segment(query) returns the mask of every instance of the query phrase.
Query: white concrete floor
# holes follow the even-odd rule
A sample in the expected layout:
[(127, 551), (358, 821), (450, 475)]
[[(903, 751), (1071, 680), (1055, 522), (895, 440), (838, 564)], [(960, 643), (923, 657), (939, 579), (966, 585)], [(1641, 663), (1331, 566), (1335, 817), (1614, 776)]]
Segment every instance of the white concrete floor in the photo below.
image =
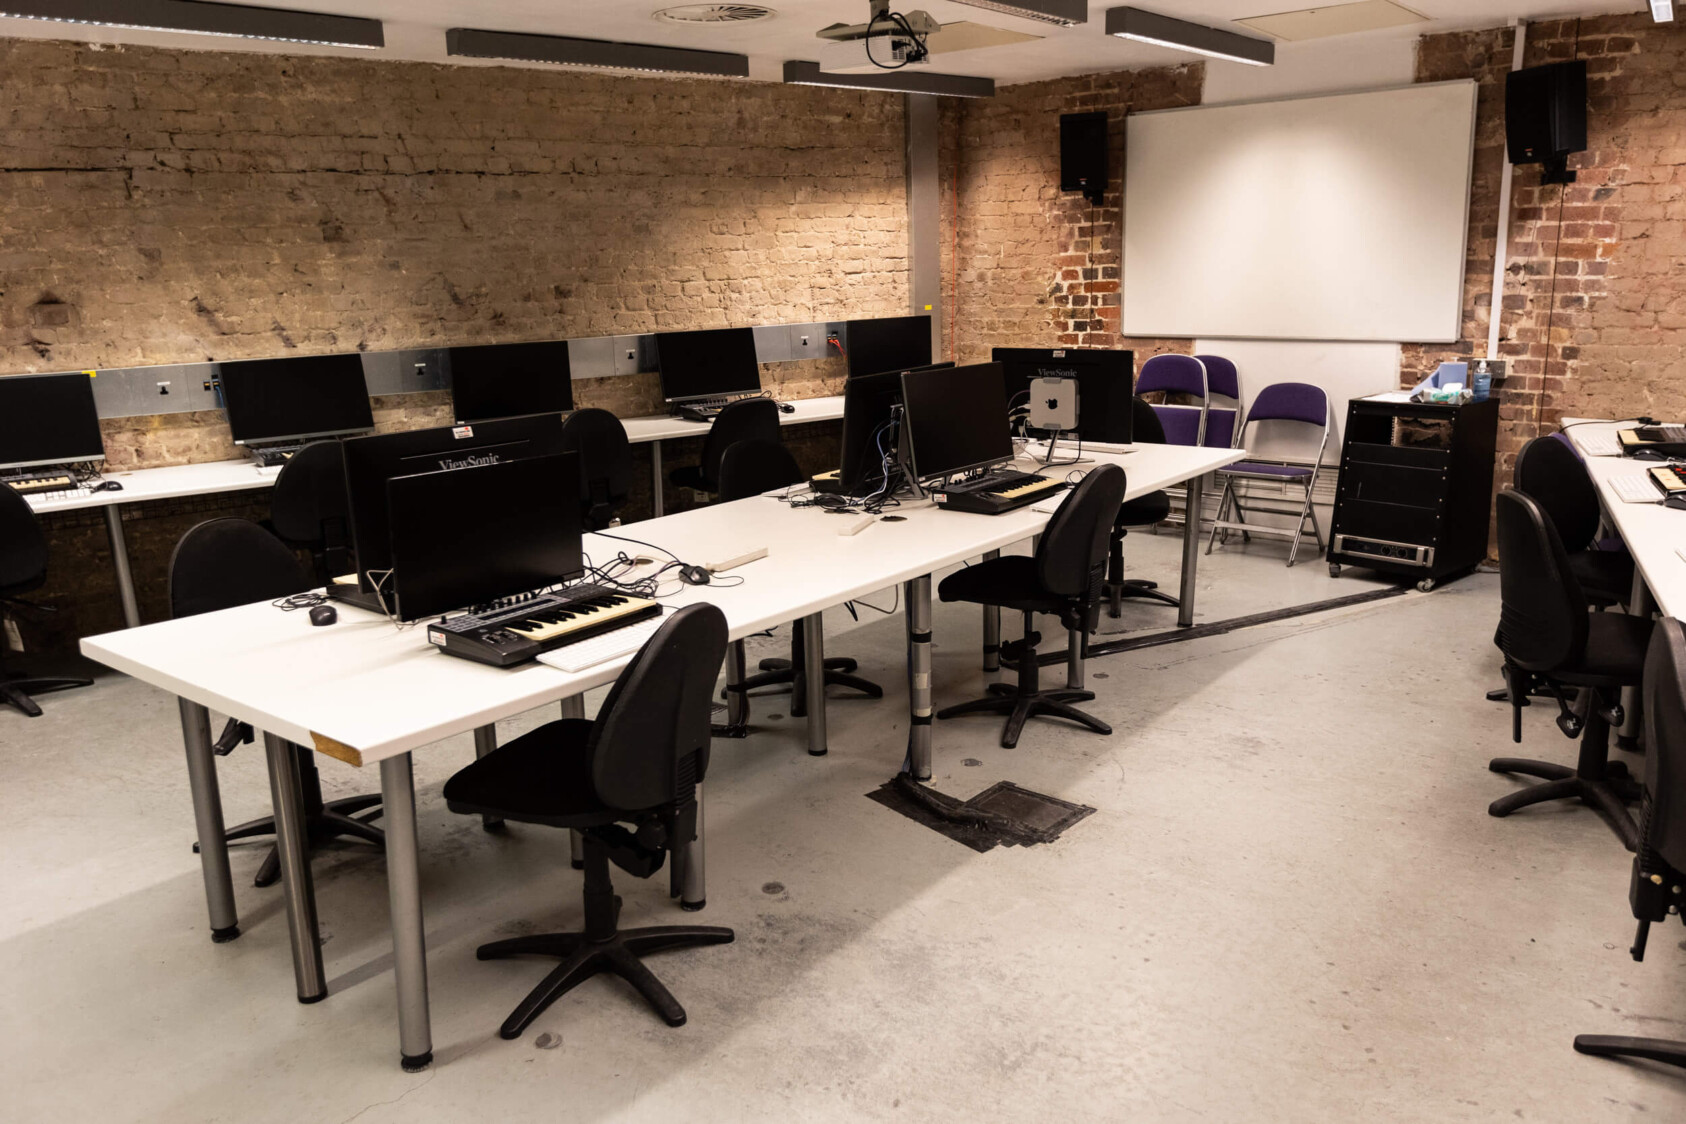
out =
[[(7, 1120), (197, 1121), (728, 1120), (1680, 1120), (1686, 1117), (1686, 1073), (1581, 1057), (1569, 1045), (1578, 1031), (1686, 1037), (1686, 932), (1658, 929), (1645, 964), (1629, 960), (1628, 856), (1589, 809), (1551, 806), (1495, 821), (1484, 806), (1519, 783), (1486, 771), (1488, 757), (1510, 753), (1508, 711), (1481, 698), (1496, 681), (1496, 579), (1478, 574), (1437, 591), (1091, 662), (1094, 711), (1116, 726), (1110, 739), (1038, 720), (1012, 752), (997, 746), (998, 722), (976, 717), (937, 725), (935, 786), (964, 798), (1002, 778), (1098, 808), (1054, 845), (976, 853), (863, 798), (898, 769), (906, 738), (902, 619), (830, 613), (829, 652), (854, 655), (888, 690), (881, 704), (835, 699), (828, 758), (808, 758), (784, 696), (758, 700), (752, 739), (718, 743), (707, 787), (709, 907), (699, 920), (736, 927), (736, 944), (662, 955), (652, 965), (690, 1011), (689, 1025), (670, 1030), (617, 982), (598, 979), (562, 999), (515, 1043), (495, 1030), (549, 962), (476, 962), (475, 945), (513, 932), (575, 927), (582, 908), (564, 833), (521, 825), (498, 837), (443, 808), (440, 784), (473, 755), (466, 737), (417, 754), (436, 1065), (418, 1076), (399, 1071), (382, 862), (371, 850), (332, 849), (315, 862), (331, 997), (314, 1007), (295, 1003), (279, 894), (249, 885), (263, 848), (235, 851), (242, 938), (218, 947), (208, 940), (175, 708), (168, 697), (118, 676), (45, 700), (45, 718), (0, 714), (1, 1083)], [(1203, 558), (1199, 617), (1207, 621), (1372, 588), (1365, 575), (1331, 580), (1318, 560), (1286, 570), (1281, 543), (1258, 543)], [(980, 694), (977, 610), (938, 607), (938, 704)], [(268, 811), (261, 751), (243, 746), (219, 765), (229, 823)], [(679, 922), (662, 874), (647, 883), (619, 875), (626, 926)], [(1131, 536), (1131, 573), (1174, 584), (1178, 537)], [(1571, 763), (1574, 750), (1541, 706), (1526, 712), (1523, 753)], [(376, 776), (323, 760), (329, 796), (374, 789)], [(1174, 611), (1142, 602), (1106, 630), (1168, 628)], [(549, 715), (508, 723), (509, 735)]]

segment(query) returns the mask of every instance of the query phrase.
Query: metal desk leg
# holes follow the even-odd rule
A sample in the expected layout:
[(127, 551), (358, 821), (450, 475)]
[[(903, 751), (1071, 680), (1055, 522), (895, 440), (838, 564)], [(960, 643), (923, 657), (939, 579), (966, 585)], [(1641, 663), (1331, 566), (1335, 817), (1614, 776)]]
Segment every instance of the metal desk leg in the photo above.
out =
[[(982, 608), (983, 628), (983, 671), (990, 673), (999, 672), (1000, 630), (1000, 610), (998, 606), (987, 605)], [(1000, 558), (1000, 550), (992, 550), (983, 555), (984, 562)]]
[(747, 675), (747, 660), (745, 644), (742, 640), (732, 642), (728, 647), (725, 664), (726, 684), (727, 726), (738, 730), (746, 725), (748, 712), (748, 694), (740, 688)]
[[(496, 750), (497, 744), (495, 723), (476, 728), (473, 732), (476, 758), (481, 760)], [(497, 831), (502, 829), (505, 823), (501, 817), (489, 814), (482, 814), (483, 829), (487, 831)]]
[(184, 698), (178, 698), (207, 904), (213, 942), (222, 943), (235, 939), (239, 934), (217, 773), (215, 767), (207, 709)]
[(664, 516), (664, 480), (662, 450), (662, 444), (660, 440), (650, 442), (652, 460), (653, 516), (658, 517)]
[(804, 648), (803, 652), (808, 732), (808, 753), (814, 756), (824, 755), (828, 752), (826, 721), (826, 680), (824, 663), (823, 614), (815, 613), (804, 618)]
[(402, 1067), (409, 1072), (420, 1071), (433, 1061), (428, 996), (424, 922), (420, 886), (415, 797), (411, 754), (406, 753), (380, 761), (383, 816), (386, 834), (386, 853)]
[(122, 523), (122, 504), (109, 504), (104, 509), (117, 586), (127, 627), (136, 627), (141, 623)]
[[(583, 695), (575, 695), (560, 700), (560, 715), (562, 719), (584, 719), (584, 702)], [(570, 829), (571, 867), (576, 870), (584, 870), (584, 852), (583, 837), (577, 829)]]
[(908, 662), (910, 721), (907, 756), (903, 769), (916, 780), (929, 781), (932, 774), (931, 724), (933, 719), (931, 639), (932, 617), (931, 595), (932, 581), (930, 574), (904, 582), (903, 594), (908, 634)]
[(1200, 547), (1204, 476), (1196, 476), (1189, 479), (1186, 484), (1185, 519), (1178, 620), (1178, 627), (1192, 627), (1194, 618), (1194, 603), (1197, 564)]
[(695, 798), (697, 806), (696, 823), (696, 838), (683, 847), (681, 859), (683, 873), (680, 905), (682, 909), (693, 912), (702, 910), (706, 905), (706, 887), (704, 841), (705, 836), (703, 786), (700, 782), (695, 788)]
[(326, 997), (327, 993), (317, 922), (312, 876), (306, 847), (300, 771), (294, 744), (267, 731), (264, 736), (272, 794), (276, 841), (293, 957), (299, 1002), (312, 1004)]
[[(1617, 733), (1616, 742), (1617, 749), (1637, 750), (1643, 714), (1641, 691), (1636, 687), (1626, 687), (1621, 690), (1621, 701), (1624, 713), (1624, 722)], [(1656, 611), (1655, 601), (1642, 575), (1636, 568), (1629, 603), (1629, 613), (1646, 620)]]

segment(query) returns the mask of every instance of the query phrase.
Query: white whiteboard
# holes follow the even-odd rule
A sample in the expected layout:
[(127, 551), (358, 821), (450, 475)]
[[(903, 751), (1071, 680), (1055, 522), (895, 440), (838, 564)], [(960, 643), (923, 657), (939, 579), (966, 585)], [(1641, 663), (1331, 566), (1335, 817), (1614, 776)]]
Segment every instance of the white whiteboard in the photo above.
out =
[(1135, 114), (1128, 116), (1125, 198), (1123, 331), (1130, 336), (1452, 342), (1460, 337), (1477, 85), (1469, 80), (1369, 92)]

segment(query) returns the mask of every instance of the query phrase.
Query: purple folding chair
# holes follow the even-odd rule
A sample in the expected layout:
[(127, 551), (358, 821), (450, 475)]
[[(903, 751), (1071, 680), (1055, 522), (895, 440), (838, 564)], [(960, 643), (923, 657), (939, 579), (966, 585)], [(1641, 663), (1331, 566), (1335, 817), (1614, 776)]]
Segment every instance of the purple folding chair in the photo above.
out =
[[(1206, 427), (1202, 444), (1207, 447), (1233, 448), (1240, 437), (1241, 423), (1241, 387), (1236, 365), (1230, 359), (1213, 355), (1196, 355), (1206, 369), (1208, 396)], [(1214, 396), (1222, 396), (1234, 402), (1233, 406), (1218, 405), (1209, 400)]]
[[(1312, 497), (1330, 431), (1330, 409), (1326, 392), (1310, 384), (1288, 382), (1269, 385), (1256, 398), (1242, 430), (1245, 438), (1245, 426), (1265, 421), (1285, 421), (1314, 426), (1319, 430), (1320, 442), (1315, 460), (1311, 466), (1278, 462), (1248, 460), (1215, 471), (1225, 482), (1207, 550), (1209, 555), (1221, 531), (1226, 543), (1229, 532), (1238, 529), (1246, 542), (1252, 534), (1276, 535), (1293, 539), (1287, 566), (1294, 566), (1305, 523), (1309, 520), (1321, 553), (1324, 543), (1312, 501)], [(1254, 505), (1244, 509), (1244, 494), (1238, 482), (1275, 482), (1286, 492), (1290, 485), (1304, 489), (1303, 502), (1296, 507)], [(1252, 513), (1297, 516), (1294, 528), (1275, 528), (1245, 521), (1249, 509)]]
[(1182, 393), (1198, 398), (1201, 403), (1197, 406), (1163, 405), (1155, 404), (1153, 408), (1165, 433), (1165, 444), (1197, 446), (1205, 442), (1209, 398), (1206, 366), (1200, 359), (1193, 356), (1176, 354), (1162, 354), (1151, 357), (1143, 364), (1136, 380), (1135, 393), (1139, 395), (1154, 392)]

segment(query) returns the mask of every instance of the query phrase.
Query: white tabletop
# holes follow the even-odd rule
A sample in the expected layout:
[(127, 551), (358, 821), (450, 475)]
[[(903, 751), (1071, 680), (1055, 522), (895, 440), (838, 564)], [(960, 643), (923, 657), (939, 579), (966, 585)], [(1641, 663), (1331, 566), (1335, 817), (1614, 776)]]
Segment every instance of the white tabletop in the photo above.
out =
[[(624, 668), (629, 656), (570, 674), (536, 663), (505, 670), (442, 655), (431, 648), (422, 625), (400, 630), (383, 617), (342, 604), (337, 625), (314, 628), (303, 611), (286, 613), (264, 603), (92, 637), (81, 642), (84, 654), (165, 690), (359, 766), (375, 762), (609, 682)], [(624, 534), (703, 565), (766, 546), (769, 556), (735, 570), (745, 581), (661, 591), (669, 605), (711, 601), (725, 612), (733, 640), (1027, 538), (1044, 529), (1049, 517), (1028, 507), (995, 517), (941, 510), (925, 501), (891, 510), (905, 521), (875, 523), (853, 537), (837, 531), (858, 519), (813, 508), (794, 509), (772, 497), (757, 497), (625, 526)], [(1240, 460), (1241, 450), (1144, 445), (1135, 453), (1094, 458), (1125, 466), (1129, 499)], [(589, 534), (584, 548), (600, 564), (618, 552), (651, 553), (629, 543)]]
[(104, 473), (101, 479), (122, 484), (121, 491), (97, 491), (89, 495), (53, 499), (54, 493), (43, 493), (26, 497), (37, 512), (65, 511), (108, 506), (114, 504), (269, 487), (275, 483), (275, 472), (260, 473), (254, 461), (243, 459)]
[(1665, 508), (1659, 503), (1626, 503), (1606, 483), (1614, 476), (1642, 474), (1655, 463), (1617, 456), (1588, 456), (1579, 439), (1601, 432), (1607, 433), (1639, 424), (1634, 422), (1587, 422), (1582, 419), (1564, 418), (1566, 433), (1580, 451), (1598, 489), (1605, 510), (1633, 557), (1659, 608), (1670, 617), (1686, 617), (1686, 560), (1679, 552), (1686, 548), (1686, 511)]
[[(683, 419), (670, 415), (654, 415), (622, 419), (629, 441), (634, 444), (702, 435), (708, 431), (710, 423)], [(843, 415), (844, 400), (841, 395), (790, 401), (794, 412), (780, 414), (780, 425), (793, 425), (840, 419)]]

